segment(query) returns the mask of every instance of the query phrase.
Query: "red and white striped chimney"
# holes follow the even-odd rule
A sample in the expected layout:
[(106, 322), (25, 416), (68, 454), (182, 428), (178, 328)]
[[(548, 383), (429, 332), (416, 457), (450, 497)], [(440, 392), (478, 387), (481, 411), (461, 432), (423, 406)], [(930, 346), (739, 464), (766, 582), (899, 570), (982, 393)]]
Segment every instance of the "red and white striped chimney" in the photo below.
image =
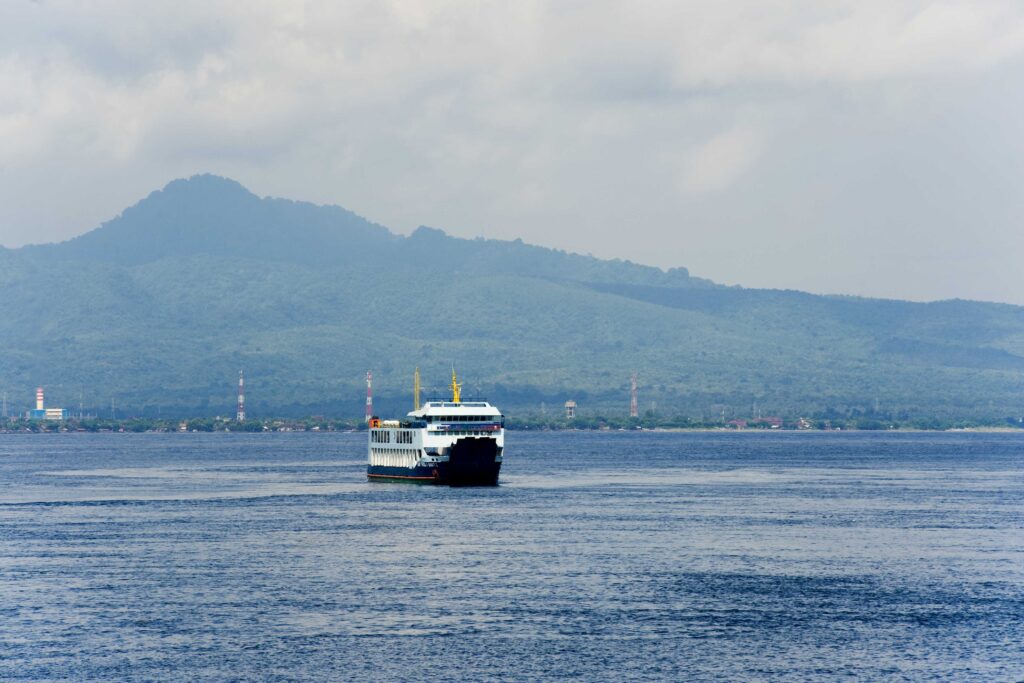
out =
[(41, 387), (37, 387), (36, 392), (36, 410), (40, 411), (44, 410), (44, 389)]

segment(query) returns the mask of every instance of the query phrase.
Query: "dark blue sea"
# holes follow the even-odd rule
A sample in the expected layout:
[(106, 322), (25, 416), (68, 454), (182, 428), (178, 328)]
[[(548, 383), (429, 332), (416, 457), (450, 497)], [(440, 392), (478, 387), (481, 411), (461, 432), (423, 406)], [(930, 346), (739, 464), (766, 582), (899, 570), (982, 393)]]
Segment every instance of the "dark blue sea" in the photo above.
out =
[(7, 681), (95, 680), (580, 681), (731, 680), (1024, 681), (1024, 434), (935, 433), (510, 433), (498, 488), (452, 488), (365, 481), (365, 434), (120, 434), (0, 435), (0, 679)]

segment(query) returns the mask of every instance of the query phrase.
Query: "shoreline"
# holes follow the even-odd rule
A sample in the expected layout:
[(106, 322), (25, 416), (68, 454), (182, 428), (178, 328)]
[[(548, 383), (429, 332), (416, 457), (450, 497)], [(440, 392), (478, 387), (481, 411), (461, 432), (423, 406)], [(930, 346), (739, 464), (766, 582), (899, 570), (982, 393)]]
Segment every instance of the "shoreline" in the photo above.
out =
[[(977, 426), (977, 427), (933, 428), (902, 427), (889, 429), (834, 428), (830, 429), (740, 429), (720, 427), (664, 427), (627, 429), (623, 428), (521, 427), (505, 427), (509, 432), (583, 432), (595, 434), (652, 433), (688, 433), (761, 435), (766, 434), (798, 434), (887, 433), (894, 434), (917, 433), (951, 433), (1024, 434), (1024, 428), (1009, 426)], [(60, 427), (56, 428), (33, 428), (25, 427), (20, 429), (0, 428), (0, 435), (31, 434), (253, 434), (288, 434), (297, 433), (336, 434), (340, 433), (353, 434), (366, 433), (367, 429), (353, 428), (331, 428), (325, 429), (294, 427), (261, 430), (231, 429), (147, 429), (105, 428), (93, 429)]]

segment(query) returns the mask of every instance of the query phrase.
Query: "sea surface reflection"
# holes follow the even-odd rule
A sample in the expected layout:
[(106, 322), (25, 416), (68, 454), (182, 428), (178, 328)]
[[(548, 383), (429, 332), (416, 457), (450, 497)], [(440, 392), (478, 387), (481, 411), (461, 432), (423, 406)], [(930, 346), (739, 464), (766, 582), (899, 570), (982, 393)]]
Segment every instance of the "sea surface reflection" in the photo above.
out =
[(0, 680), (332, 679), (337, 680), (824, 680), (1022, 680), (1024, 666), (1024, 436), (1016, 434), (768, 434), (509, 432), (500, 487), (454, 488), (365, 482), (365, 437), (355, 434), (0, 435)]

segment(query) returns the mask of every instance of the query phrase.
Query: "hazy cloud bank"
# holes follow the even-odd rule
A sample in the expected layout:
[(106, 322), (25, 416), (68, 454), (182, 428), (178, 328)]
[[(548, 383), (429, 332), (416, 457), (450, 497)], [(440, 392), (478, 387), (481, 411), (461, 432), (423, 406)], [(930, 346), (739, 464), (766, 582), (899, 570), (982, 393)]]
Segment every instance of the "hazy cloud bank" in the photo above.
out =
[(1024, 302), (1024, 279), (1015, 263), (1024, 243), (1021, 177), (1024, 9), (1016, 2), (800, 2), (490, 3), (50, 2), (6, 2), (0, 9), (0, 241), (7, 246), (65, 238), (86, 230), (172, 178), (206, 170), (235, 177), (259, 193), (340, 204), (402, 231), (426, 222), (458, 234), (506, 237), (662, 265), (686, 265), (696, 274), (741, 284), (920, 298), (960, 296)]

